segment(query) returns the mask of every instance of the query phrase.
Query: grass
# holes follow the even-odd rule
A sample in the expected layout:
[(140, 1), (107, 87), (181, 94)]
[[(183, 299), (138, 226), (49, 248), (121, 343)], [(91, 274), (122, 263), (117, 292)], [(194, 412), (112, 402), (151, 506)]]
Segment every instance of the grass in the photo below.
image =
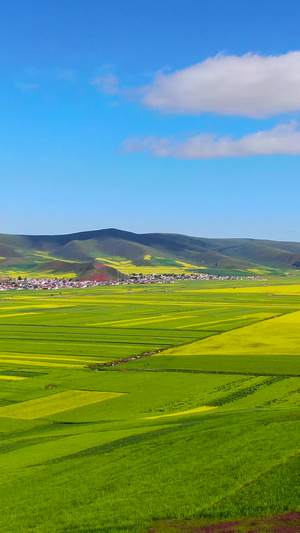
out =
[(176, 527), (188, 530), (190, 524), (210, 524), (219, 520), (258, 519), (299, 509), (299, 481), (297, 477), (299, 445), (299, 328), (300, 304), (298, 279), (279, 278), (269, 281), (269, 291), (253, 280), (229, 281), (183, 282), (167, 285), (105, 287), (81, 290), (62, 290), (60, 294), (23, 291), (1, 293), (0, 354), (0, 499), (1, 503), (0, 530), (6, 533), (72, 533), (133, 533), (147, 530), (170, 531)]

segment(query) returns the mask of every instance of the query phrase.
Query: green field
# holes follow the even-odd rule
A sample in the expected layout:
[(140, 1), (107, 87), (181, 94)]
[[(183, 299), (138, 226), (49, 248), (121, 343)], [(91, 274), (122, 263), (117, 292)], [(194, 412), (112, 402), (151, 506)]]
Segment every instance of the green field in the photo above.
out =
[[(260, 520), (299, 510), (300, 284), (297, 277), (275, 277), (268, 281), (191, 281), (143, 286), (111, 286), (77, 290), (0, 292), (0, 469), (1, 533), (130, 533), (146, 531), (187, 531), (224, 520), (257, 520), (251, 531), (273, 531), (259, 525)], [(250, 531), (246, 528), (229, 531)]]

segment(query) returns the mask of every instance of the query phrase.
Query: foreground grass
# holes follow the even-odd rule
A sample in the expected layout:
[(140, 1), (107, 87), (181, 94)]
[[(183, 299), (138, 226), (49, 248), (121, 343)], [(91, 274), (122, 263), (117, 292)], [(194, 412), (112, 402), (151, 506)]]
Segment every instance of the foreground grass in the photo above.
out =
[[(292, 510), (299, 504), (294, 467), (290, 469), (288, 482), (289, 499), (284, 489), (286, 472), (280, 468), (293, 461), (297, 451), (298, 439), (294, 431), (295, 421), (283, 420), (280, 415), (267, 413), (245, 413), (226, 417), (211, 416), (201, 419), (191, 418), (189, 423), (166, 427), (152, 433), (113, 441), (110, 445), (100, 445), (75, 454), (66, 455), (58, 462), (43, 463), (22, 473), (20, 479), (10, 483), (6, 483), (0, 493), (2, 504), (10, 517), (10, 523), (1, 525), (1, 531), (24, 531), (32, 529), (36, 531), (138, 531), (155, 519), (178, 518), (196, 518), (202, 516), (228, 516)], [(244, 488), (251, 486), (250, 501)], [(270, 480), (265, 478), (270, 473)]]

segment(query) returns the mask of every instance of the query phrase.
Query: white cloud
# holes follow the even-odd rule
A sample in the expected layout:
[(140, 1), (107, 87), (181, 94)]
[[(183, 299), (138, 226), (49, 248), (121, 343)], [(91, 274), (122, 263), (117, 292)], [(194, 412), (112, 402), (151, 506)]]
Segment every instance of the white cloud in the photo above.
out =
[(281, 154), (290, 155), (300, 155), (300, 130), (296, 121), (294, 121), (289, 124), (279, 125), (270, 130), (260, 131), (252, 133), (238, 139), (233, 138), (228, 136), (224, 137), (219, 137), (209, 134), (202, 134), (194, 136), (182, 141), (169, 137), (159, 139), (155, 137), (139, 138), (139, 137), (128, 139), (123, 143), (124, 151), (147, 151), (151, 153), (156, 157), (172, 157), (182, 159), (206, 159), (268, 155), (277, 155)]
[(264, 56), (250, 53), (243, 56), (228, 56), (221, 54), (189, 67), (170, 74), (158, 73), (152, 84), (144, 87), (143, 103), (152, 108), (171, 113), (201, 114), (205, 112), (210, 112), (225, 115), (231, 115), (261, 118), (287, 112), (294, 112), (300, 110), (300, 51), (294, 51), (282, 55), (274, 56)]
[(95, 78), (92, 82), (92, 84), (97, 86), (100, 91), (105, 93), (107, 94), (114, 95), (119, 94), (120, 91), (119, 86), (119, 78), (112, 74), (108, 74), (108, 75)]

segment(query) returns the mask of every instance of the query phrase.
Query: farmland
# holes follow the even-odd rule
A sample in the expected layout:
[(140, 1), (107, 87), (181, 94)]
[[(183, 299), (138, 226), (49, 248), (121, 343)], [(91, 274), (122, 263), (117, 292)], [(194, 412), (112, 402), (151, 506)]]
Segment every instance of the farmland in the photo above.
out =
[(300, 290), (299, 277), (278, 277), (262, 282), (249, 279), (238, 281), (193, 281), (130, 287), (121, 285), (57, 291), (8, 291), (0, 293), (0, 408), (1, 532), (70, 533), (131, 533), (151, 530), (159, 532), (195, 530), (222, 521), (228, 523), (243, 521), (233, 531), (246, 531), (258, 529), (283, 514), (299, 512), (299, 460)]

